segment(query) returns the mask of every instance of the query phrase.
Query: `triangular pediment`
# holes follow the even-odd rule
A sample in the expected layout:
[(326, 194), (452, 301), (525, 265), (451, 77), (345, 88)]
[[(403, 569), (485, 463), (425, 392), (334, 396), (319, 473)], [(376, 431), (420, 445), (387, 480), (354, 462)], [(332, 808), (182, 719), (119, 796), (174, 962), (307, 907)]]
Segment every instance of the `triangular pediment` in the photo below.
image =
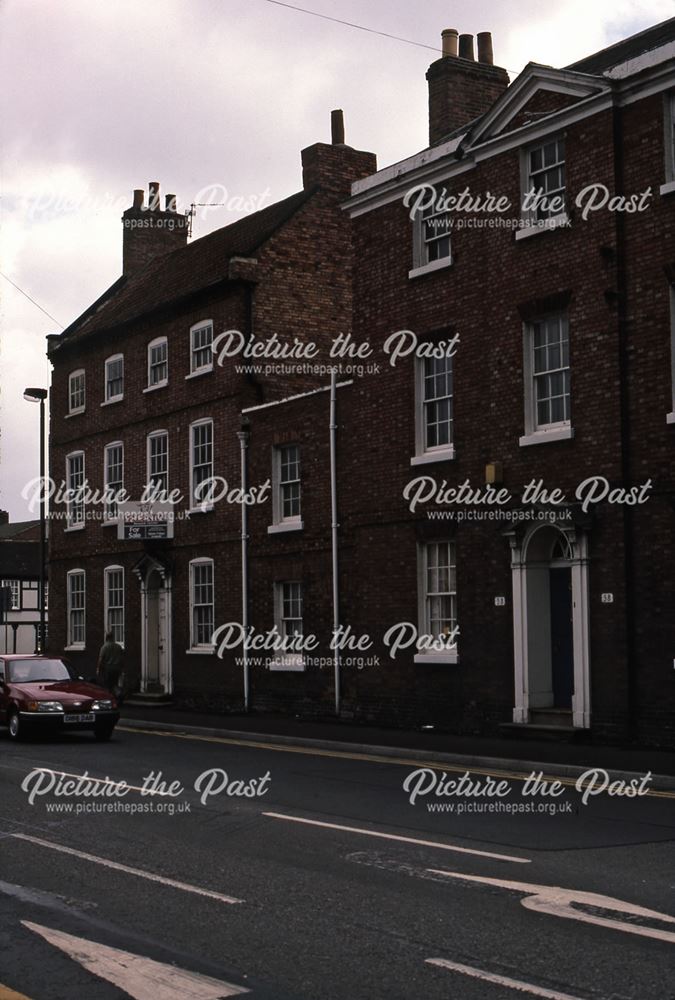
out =
[(597, 95), (609, 92), (611, 85), (601, 77), (529, 63), (521, 73), (471, 131), (466, 141), (466, 146), (473, 146), (547, 118)]

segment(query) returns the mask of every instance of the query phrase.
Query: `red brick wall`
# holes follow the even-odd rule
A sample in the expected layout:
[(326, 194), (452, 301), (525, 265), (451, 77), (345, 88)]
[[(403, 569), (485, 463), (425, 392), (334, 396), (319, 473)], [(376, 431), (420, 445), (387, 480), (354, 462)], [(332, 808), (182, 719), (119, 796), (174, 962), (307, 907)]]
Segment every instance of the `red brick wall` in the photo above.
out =
[[(247, 314), (246, 288), (240, 282), (205, 293), (191, 301), (122, 328), (115, 334), (91, 339), (52, 354), (54, 367), (51, 401), (50, 470), (55, 481), (64, 479), (67, 452), (83, 449), (86, 454), (86, 476), (91, 489), (102, 488), (104, 445), (117, 440), (124, 441), (125, 489), (137, 500), (146, 478), (146, 437), (152, 430), (165, 429), (169, 431), (169, 486), (189, 494), (188, 436), (190, 422), (208, 416), (214, 419), (215, 473), (237, 486), (239, 479), (239, 444), (240, 408), (325, 383), (325, 374), (274, 369), (256, 374), (253, 381), (234, 369), (244, 358), (228, 359), (209, 374), (186, 380), (190, 367), (189, 327), (202, 319), (214, 319), (214, 333), (233, 328), (246, 332)], [(82, 531), (64, 532), (65, 521), (53, 520), (51, 534), (50, 645), (55, 652), (66, 644), (66, 572), (72, 568), (87, 569), (87, 650), (70, 655), (85, 666), (94, 663), (103, 634), (103, 567), (115, 563), (125, 566), (127, 673), (134, 679), (141, 675), (140, 586), (131, 569), (145, 551), (154, 551), (173, 568), (173, 671), (176, 690), (185, 702), (236, 705), (241, 698), (241, 679), (214, 657), (189, 655), (188, 566), (190, 559), (208, 555), (215, 559), (216, 622), (241, 616), (239, 597), (240, 506), (220, 502), (213, 511), (177, 523), (174, 541), (148, 546), (116, 541), (116, 529), (90, 519)], [(324, 346), (349, 328), (351, 317), (351, 226), (340, 205), (344, 195), (328, 178), (328, 190), (322, 188), (259, 249), (253, 300), (253, 333), (263, 341), (276, 334), (280, 340), (311, 339)], [(161, 335), (169, 340), (169, 386), (147, 393), (147, 343)], [(104, 360), (115, 352), (125, 354), (125, 394), (122, 402), (104, 406)], [(68, 374), (77, 368), (85, 368), (87, 397), (85, 413), (67, 418)], [(370, 154), (356, 153), (356, 164), (348, 164), (349, 177), (373, 163)], [(320, 166), (335, 175), (334, 156)], [(64, 505), (52, 505), (53, 512), (65, 513)]]

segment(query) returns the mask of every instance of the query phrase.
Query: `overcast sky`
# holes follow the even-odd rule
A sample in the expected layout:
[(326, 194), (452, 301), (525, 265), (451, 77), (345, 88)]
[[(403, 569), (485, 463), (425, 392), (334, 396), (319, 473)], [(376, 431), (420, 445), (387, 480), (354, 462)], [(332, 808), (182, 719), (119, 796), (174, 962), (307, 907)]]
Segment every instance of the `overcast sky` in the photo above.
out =
[(300, 149), (316, 141), (330, 141), (330, 109), (344, 108), (347, 143), (376, 152), (381, 167), (423, 149), (427, 140), (426, 68), (437, 55), (426, 46), (440, 46), (441, 29), (452, 26), (463, 32), (492, 31), (496, 64), (507, 67), (513, 78), (529, 60), (561, 66), (643, 29), (673, 13), (661, 0), (562, 0), (553, 5), (527, 0), (515, 4), (468, 0), (450, 4), (436, 0), (298, 0), (298, 6), (422, 43), (417, 47), (258, 0), (5, 0), (0, 4), (0, 96), (3, 131), (0, 269), (55, 319), (51, 319), (0, 276), (0, 504), (15, 521), (30, 516), (20, 491), (38, 472), (38, 406), (22, 400), (24, 386), (50, 384), (45, 337), (71, 323), (121, 272), (121, 213), (131, 202), (132, 190), (159, 179), (164, 193), (176, 192), (181, 210), (194, 201), (230, 201), (230, 208), (214, 209), (196, 220), (193, 239), (238, 218), (240, 199), (278, 200), (301, 188)]

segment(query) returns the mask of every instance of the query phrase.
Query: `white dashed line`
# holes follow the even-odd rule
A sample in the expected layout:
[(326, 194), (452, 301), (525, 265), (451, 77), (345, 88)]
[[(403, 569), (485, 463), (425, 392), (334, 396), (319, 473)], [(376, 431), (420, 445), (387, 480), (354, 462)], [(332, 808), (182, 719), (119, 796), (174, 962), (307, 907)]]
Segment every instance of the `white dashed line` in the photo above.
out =
[(214, 899), (222, 903), (232, 904), (243, 903), (243, 900), (229, 896), (210, 890), (172, 879), (83, 852), (52, 842), (20, 833), (11, 833), (9, 837), (24, 841), (62, 853), (77, 857), (83, 860), (98, 864), (108, 868), (138, 877), (186, 892)]
[(313, 826), (330, 829), (427, 847), (516, 863), (530, 863), (531, 859), (472, 849), (444, 843), (413, 838), (366, 829), (325, 822), (273, 812), (264, 812), (262, 815), (272, 818)]
[(516, 990), (529, 993), (547, 1000), (579, 1000), (579, 998), (563, 993), (499, 975), (490, 973), (473, 967), (438, 958), (426, 959), (427, 964), (443, 968), (484, 981)]

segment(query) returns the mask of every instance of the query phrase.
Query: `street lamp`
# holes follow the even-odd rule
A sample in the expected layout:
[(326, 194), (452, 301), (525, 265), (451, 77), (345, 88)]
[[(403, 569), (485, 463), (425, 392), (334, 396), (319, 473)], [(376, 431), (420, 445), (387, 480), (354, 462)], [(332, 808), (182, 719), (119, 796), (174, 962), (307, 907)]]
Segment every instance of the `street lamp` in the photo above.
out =
[(40, 504), (40, 573), (38, 598), (39, 602), (40, 620), (38, 643), (38, 652), (44, 653), (46, 626), (45, 601), (46, 525), (46, 504), (47, 490), (45, 480), (45, 402), (49, 392), (45, 389), (32, 387), (25, 389), (23, 396), (25, 400), (32, 402), (39, 402), (40, 406), (40, 481), (41, 485)]

